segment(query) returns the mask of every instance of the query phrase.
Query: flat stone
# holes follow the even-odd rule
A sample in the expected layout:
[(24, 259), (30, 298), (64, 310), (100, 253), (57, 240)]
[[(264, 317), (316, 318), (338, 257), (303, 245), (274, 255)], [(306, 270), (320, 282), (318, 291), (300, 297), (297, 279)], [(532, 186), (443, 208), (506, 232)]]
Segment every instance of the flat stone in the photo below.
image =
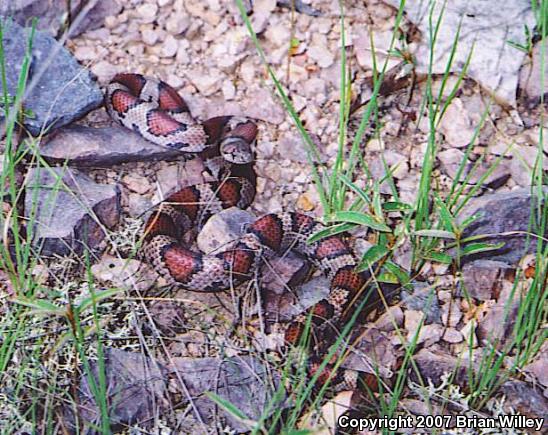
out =
[(240, 238), (245, 233), (245, 226), (255, 221), (256, 217), (252, 214), (236, 207), (232, 207), (215, 214), (207, 221), (197, 237), (197, 244), (199, 249), (203, 252), (208, 253), (220, 250), (224, 247), (228, 247), (228, 244)]
[[(477, 215), (479, 217), (465, 229), (462, 236), (463, 239), (474, 236), (489, 235), (494, 235), (481, 239), (481, 243), (495, 243), (504, 242), (504, 246), (498, 249), (462, 257), (463, 262), (486, 257), (490, 259), (504, 262), (511, 265), (517, 264), (524, 255), (535, 252), (536, 248), (536, 237), (531, 237), (529, 241), (526, 234), (530, 232), (529, 226), (533, 197), (528, 189), (519, 189), (511, 192), (488, 195), (471, 200), (459, 215), (458, 223), (473, 215)], [(477, 239), (472, 243), (478, 243)], [(548, 236), (548, 231), (544, 236)]]
[[(275, 373), (270, 373), (265, 365), (261, 361), (250, 356), (235, 356), (226, 358), (172, 358), (173, 364), (170, 368), (181, 376), (188, 391), (180, 392), (185, 397), (191, 396), (195, 407), (206, 422), (218, 421), (220, 415), (230, 425), (231, 429), (237, 433), (248, 432), (252, 426), (219, 407), (203, 393), (208, 391), (216, 394), (226, 401), (235, 404), (240, 411), (252, 420), (258, 420), (264, 413), (273, 398), (274, 390), (279, 383), (279, 376)], [(180, 383), (176, 381), (173, 385), (178, 388)], [(271, 413), (274, 408), (270, 408)]]
[(74, 37), (87, 30), (96, 29), (102, 25), (105, 17), (117, 15), (123, 7), (114, 0), (73, 0), (69, 3), (65, 0), (16, 0), (14, 1), (7, 1), (0, 3), (0, 15), (11, 18), (17, 23), (22, 26), (27, 25), (33, 17), (38, 18), (37, 25), (37, 29), (54, 36), (58, 35), (67, 13), (67, 4), (70, 4), (72, 8), (72, 28), (69, 36)]
[(512, 270), (506, 263), (487, 259), (481, 259), (466, 263), (462, 269), (462, 273), (464, 288), (471, 297), (483, 301), (496, 298), (495, 295), (500, 291), (502, 284), (502, 279)]
[[(32, 135), (39, 135), (44, 129), (58, 128), (80, 118), (103, 103), (103, 95), (96, 83), (91, 78), (90, 73), (82, 68), (71, 54), (54, 39), (50, 36), (41, 32), (36, 32), (33, 44), (32, 54), (33, 58), (31, 75), (27, 84), (27, 95), (25, 99), (25, 109), (32, 111), (33, 117), (25, 117), (24, 125)], [(29, 29), (25, 29), (12, 21), (6, 19), (2, 25), (4, 26), (3, 39), (4, 54), (6, 59), (7, 85), (7, 91), (12, 96), (16, 95), (17, 84), (26, 50)]]
[(174, 159), (181, 156), (181, 152), (153, 144), (134, 132), (119, 126), (96, 128), (78, 125), (74, 125), (57, 130), (53, 135), (48, 137), (46, 142), (40, 148), (41, 154), (47, 161), (53, 163), (66, 161), (72, 165), (79, 166), (110, 166), (126, 162)]
[(67, 168), (39, 168), (34, 168), (29, 171), (25, 199), (25, 217), (34, 223), (32, 242), (35, 248), (45, 255), (66, 255), (74, 251), (78, 254), (82, 253), (85, 247), (91, 249), (97, 248), (105, 236), (103, 226), (109, 229), (113, 229), (119, 221), (121, 211), (120, 202), (120, 191), (117, 186), (97, 184), (84, 174)]
[[(100, 377), (104, 375), (106, 398), (108, 405), (108, 416), (111, 430), (117, 432), (130, 425), (149, 425), (162, 403), (167, 384), (165, 377), (166, 370), (155, 361), (139, 353), (129, 352), (113, 348), (105, 348), (104, 366), (100, 366), (98, 362), (94, 360), (90, 361), (91, 374), (96, 385), (100, 382)], [(97, 403), (88, 375), (83, 374), (80, 380), (78, 388), (78, 412), (77, 421), (72, 405), (67, 405), (64, 410), (65, 420), (76, 434), (76, 421), (80, 424), (85, 423), (87, 427), (101, 420), (101, 411)], [(94, 431), (86, 431), (83, 433), (94, 433)]]
[(411, 310), (415, 310), (422, 311), (426, 316), (426, 323), (441, 322), (441, 316), (438, 298), (433, 288), (415, 283), (415, 289), (413, 295), (406, 292), (402, 292), (401, 295), (403, 306)]

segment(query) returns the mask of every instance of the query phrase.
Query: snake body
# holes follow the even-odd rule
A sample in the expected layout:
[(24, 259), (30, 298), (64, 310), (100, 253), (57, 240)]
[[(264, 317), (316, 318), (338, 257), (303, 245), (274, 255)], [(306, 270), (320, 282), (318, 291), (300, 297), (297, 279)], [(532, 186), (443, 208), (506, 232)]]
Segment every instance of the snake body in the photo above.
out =
[[(351, 238), (344, 234), (331, 235), (313, 243), (306, 243), (309, 236), (327, 227), (306, 214), (292, 212), (265, 215), (249, 225), (244, 235), (227, 250), (219, 253), (207, 254), (194, 250), (182, 241), (186, 233), (223, 209), (234, 206), (245, 208), (251, 204), (255, 195), (255, 178), (252, 147), (257, 136), (257, 126), (250, 120), (228, 116), (213, 118), (200, 123), (191, 116), (188, 107), (178, 93), (166, 83), (136, 74), (118, 74), (107, 87), (106, 107), (112, 118), (155, 144), (199, 155), (210, 162), (218, 181), (186, 187), (172, 194), (156, 208), (146, 223), (143, 248), (145, 260), (169, 282), (189, 290), (201, 292), (221, 292), (253, 277), (264, 255), (280, 255), (290, 249), (304, 256), (323, 271), (330, 281), (330, 295), (284, 326), (286, 342), (297, 345), (305, 327), (308, 315), (311, 315), (314, 335), (322, 337), (324, 349), (336, 339), (333, 329), (351, 314), (350, 306), (364, 287), (369, 277), (368, 273), (354, 271), (358, 261), (352, 248)], [(315, 355), (310, 366), (311, 374), (317, 370), (322, 355)], [(347, 371), (335, 375), (347, 379), (356, 377)], [(327, 367), (320, 377), (332, 376)]]

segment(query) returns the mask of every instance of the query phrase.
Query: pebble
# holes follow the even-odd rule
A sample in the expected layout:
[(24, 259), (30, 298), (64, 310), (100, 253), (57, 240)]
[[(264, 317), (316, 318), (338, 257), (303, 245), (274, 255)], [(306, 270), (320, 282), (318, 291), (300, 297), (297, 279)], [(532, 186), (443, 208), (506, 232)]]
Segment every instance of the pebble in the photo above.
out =
[(141, 31), (141, 38), (144, 43), (150, 46), (154, 45), (158, 40), (158, 33), (154, 30), (150, 28), (146, 28)]
[(189, 27), (191, 23), (189, 16), (183, 16), (183, 17), (176, 15), (172, 15), (174, 16), (169, 17), (166, 22), (165, 27), (168, 32), (173, 35), (179, 35), (184, 33)]
[(151, 3), (145, 3), (137, 7), (137, 12), (141, 18), (144, 23), (151, 23), (157, 18), (158, 8), (157, 4)]
[(162, 56), (165, 57), (172, 57), (176, 55), (178, 48), (178, 42), (172, 35), (168, 35), (166, 38), (162, 47)]

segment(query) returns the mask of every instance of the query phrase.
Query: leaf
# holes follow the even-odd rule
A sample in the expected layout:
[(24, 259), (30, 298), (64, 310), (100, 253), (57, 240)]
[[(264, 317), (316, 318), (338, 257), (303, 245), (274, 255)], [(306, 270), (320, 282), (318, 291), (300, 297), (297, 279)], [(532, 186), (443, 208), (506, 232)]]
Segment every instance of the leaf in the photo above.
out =
[(438, 207), (441, 221), (445, 229), (446, 230), (454, 233), (456, 228), (455, 225), (454, 218), (448, 209), (445, 203), (439, 199), (437, 199), (436, 204)]
[(433, 261), (438, 262), (444, 264), (451, 264), (453, 260), (453, 258), (448, 254), (440, 252), (436, 252), (432, 251), (433, 252), (429, 252), (423, 256), (424, 259)]
[(243, 421), (251, 421), (246, 415), (233, 404), (227, 400), (212, 392), (206, 390), (205, 395), (219, 406), (232, 415), (237, 418)]
[(379, 245), (375, 245), (370, 248), (363, 254), (362, 259), (360, 263), (356, 269), (357, 272), (361, 272), (368, 269), (375, 263), (382, 259), (386, 255), (390, 252), (385, 246)]
[(503, 242), (494, 244), (484, 243), (472, 243), (465, 246), (462, 251), (463, 256), (475, 254), (488, 251), (495, 250), (502, 248), (506, 244)]
[(398, 265), (391, 261), (387, 261), (384, 265), (385, 268), (393, 275), (397, 277), (398, 282), (405, 286), (406, 285), (411, 281), (411, 279), (407, 272), (402, 268)]
[(90, 307), (94, 302), (97, 303), (114, 295), (124, 290), (117, 288), (113, 288), (109, 289), (100, 292), (96, 292), (94, 296), (90, 296), (82, 300), (78, 307), (79, 311), (83, 311)]
[(334, 218), (333, 216), (332, 221), (340, 221), (348, 223), (352, 223), (368, 227), (378, 231), (390, 232), (391, 230), (388, 226), (382, 223), (377, 221), (373, 216), (361, 212), (347, 211), (340, 211), (335, 213)]
[(389, 202), (385, 202), (382, 206), (385, 211), (409, 211), (414, 210), (412, 206), (406, 203), (393, 201), (387, 201)]
[(413, 234), (422, 237), (429, 237), (456, 240), (456, 237), (454, 233), (449, 231), (439, 230), (427, 229), (425, 230), (420, 230), (413, 232)]
[(313, 243), (326, 237), (342, 233), (351, 230), (357, 226), (354, 224), (344, 223), (332, 226), (331, 226), (312, 235), (308, 238), (307, 243)]
[(31, 312), (26, 313), (31, 314), (51, 315), (64, 316), (66, 312), (64, 308), (58, 306), (48, 301), (41, 299), (30, 300), (26, 299), (19, 298), (14, 300), (15, 303), (31, 308)]

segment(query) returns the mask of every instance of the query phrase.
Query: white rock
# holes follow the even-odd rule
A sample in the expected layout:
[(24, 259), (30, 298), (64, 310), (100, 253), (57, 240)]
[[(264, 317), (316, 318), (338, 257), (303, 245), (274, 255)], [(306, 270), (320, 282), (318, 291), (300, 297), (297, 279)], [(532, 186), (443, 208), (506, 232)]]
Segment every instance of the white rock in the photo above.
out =
[(176, 15), (174, 14), (167, 19), (165, 25), (166, 29), (170, 34), (174, 35), (178, 35), (183, 33), (187, 30), (190, 25), (190, 18), (186, 15), (181, 17), (180, 15)]
[(176, 55), (178, 48), (179, 47), (178, 42), (172, 35), (168, 35), (165, 40), (162, 47), (162, 56), (165, 57), (172, 57)]
[(234, 99), (236, 92), (236, 90), (234, 84), (229, 80), (225, 80), (222, 86), (222, 90), (223, 96), (225, 100), (230, 100)]
[(103, 60), (104, 61), (100, 61), (91, 67), (92, 73), (96, 75), (101, 82), (105, 82), (109, 80), (118, 72), (118, 68), (107, 61)]
[(141, 38), (143, 42), (147, 45), (151, 46), (155, 44), (158, 40), (158, 34), (155, 30), (148, 28), (146, 28), (141, 31)]
[(157, 18), (158, 6), (154, 3), (146, 3), (141, 5), (137, 8), (137, 12), (140, 16), (143, 22), (147, 23), (151, 23)]
[(278, 47), (283, 46), (287, 47), (290, 41), (290, 30), (288, 26), (284, 23), (280, 23), (275, 25), (269, 26), (265, 33), (265, 38), (273, 44)]
[(208, 70), (196, 69), (189, 69), (186, 73), (187, 77), (191, 82), (198, 90), (202, 94), (205, 96), (211, 95), (219, 90), (222, 75), (220, 71), (216, 68), (212, 68)]
[(327, 68), (333, 64), (334, 60), (334, 56), (331, 52), (328, 47), (319, 45), (316, 45), (308, 47), (307, 52), (309, 57), (317, 63), (319, 67), (323, 68)]
[(83, 46), (81, 47), (77, 47), (74, 52), (74, 56), (79, 60), (81, 61), (90, 60), (96, 59), (97, 53), (94, 47), (90, 46)]
[(455, 98), (447, 109), (440, 123), (440, 131), (444, 134), (447, 144), (454, 147), (461, 148), (467, 146), (471, 140), (475, 131), (468, 114), (460, 98)]

